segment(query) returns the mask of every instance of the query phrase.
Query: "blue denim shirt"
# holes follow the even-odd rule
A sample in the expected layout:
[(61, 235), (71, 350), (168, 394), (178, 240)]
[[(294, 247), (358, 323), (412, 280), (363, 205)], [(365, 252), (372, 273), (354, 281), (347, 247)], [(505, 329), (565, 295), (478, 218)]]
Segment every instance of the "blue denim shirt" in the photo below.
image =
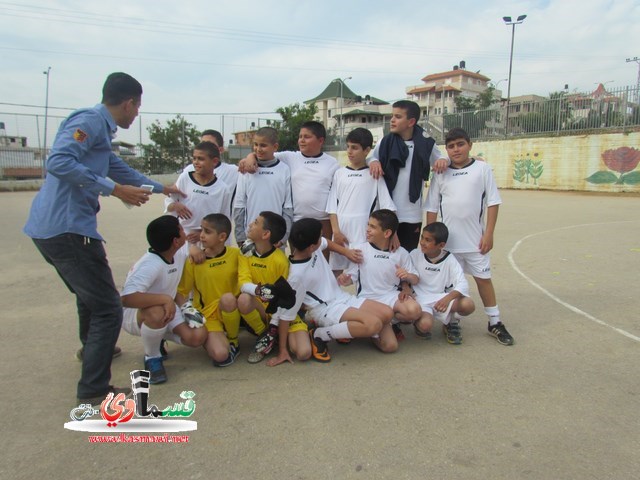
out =
[(111, 143), (117, 128), (116, 124), (107, 108), (100, 104), (92, 108), (78, 110), (72, 113), (61, 125), (46, 163), (47, 174), (43, 184), (33, 201), (28, 219), (23, 232), (31, 238), (45, 239), (66, 233), (73, 233), (92, 238), (103, 240), (97, 230), (97, 214), (100, 208), (99, 195), (107, 196), (112, 193), (115, 183), (138, 186), (145, 184), (154, 185), (153, 193), (162, 193), (163, 185), (148, 178), (130, 167), (112, 152)]

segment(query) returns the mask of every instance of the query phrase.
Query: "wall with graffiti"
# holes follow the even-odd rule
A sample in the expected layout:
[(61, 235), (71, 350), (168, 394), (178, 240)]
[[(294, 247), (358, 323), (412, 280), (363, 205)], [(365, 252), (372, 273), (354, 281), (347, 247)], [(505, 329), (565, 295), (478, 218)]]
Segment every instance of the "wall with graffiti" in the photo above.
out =
[(640, 192), (640, 131), (627, 134), (603, 134), (542, 138), (531, 138), (490, 142), (478, 142), (473, 144), (472, 155), (482, 157), (492, 166), (499, 188), (529, 189), (572, 190), (606, 192)]

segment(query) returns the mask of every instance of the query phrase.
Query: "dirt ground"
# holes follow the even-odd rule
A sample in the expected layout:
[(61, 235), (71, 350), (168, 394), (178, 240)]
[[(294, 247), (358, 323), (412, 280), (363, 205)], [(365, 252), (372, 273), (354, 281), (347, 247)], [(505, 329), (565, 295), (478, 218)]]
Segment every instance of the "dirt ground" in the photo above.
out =
[[(331, 345), (333, 360), (328, 365), (309, 362), (270, 368), (245, 362), (253, 338), (242, 332), (240, 361), (226, 369), (213, 368), (202, 350), (173, 346), (166, 365), (169, 382), (151, 388), (152, 401), (160, 406), (173, 404), (184, 389), (195, 391), (197, 431), (189, 433), (189, 444), (89, 444), (87, 434), (63, 429), (74, 403), (80, 365), (73, 356), (79, 346), (74, 299), (21, 231), (34, 192), (1, 193), (2, 207), (0, 301), (2, 306), (1, 399), (5, 413), (2, 424), (0, 479), (33, 479), (136, 478), (151, 475), (184, 479), (353, 479), (638, 479), (640, 468), (640, 325), (637, 312), (640, 287), (640, 218), (638, 196), (610, 196), (504, 190), (492, 259), (495, 285), (503, 320), (517, 341), (513, 347), (503, 347), (486, 333), (486, 319), (474, 286), (471, 293), (479, 308), (463, 325), (464, 344), (449, 346), (438, 329), (430, 342), (417, 338), (405, 327), (407, 337), (396, 354), (383, 355), (361, 340), (347, 346)], [(155, 195), (149, 205), (128, 211), (117, 199), (104, 198), (99, 223), (117, 284), (121, 285), (130, 266), (145, 252), (145, 225), (162, 212), (162, 197)], [(119, 343), (125, 353), (112, 364), (113, 383), (127, 386), (130, 371), (142, 367), (141, 340), (122, 333)]]

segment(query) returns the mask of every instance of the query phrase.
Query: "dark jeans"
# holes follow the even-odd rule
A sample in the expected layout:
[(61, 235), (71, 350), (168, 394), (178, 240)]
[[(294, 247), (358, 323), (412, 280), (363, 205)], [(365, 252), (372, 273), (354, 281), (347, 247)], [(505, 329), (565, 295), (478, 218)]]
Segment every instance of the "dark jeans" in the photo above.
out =
[(397, 232), (400, 245), (404, 248), (409, 252), (413, 250), (418, 246), (420, 238), (421, 232), (421, 223), (400, 223)]
[(33, 239), (36, 246), (47, 262), (53, 266), (68, 288), (76, 297), (77, 309), (79, 320), (79, 335), (84, 348), (81, 377), (77, 389), (77, 398), (86, 398), (108, 393), (111, 374), (110, 370), (113, 352), (118, 338), (122, 322), (122, 308), (120, 296), (115, 286), (102, 241), (73, 234), (63, 234), (49, 239)]

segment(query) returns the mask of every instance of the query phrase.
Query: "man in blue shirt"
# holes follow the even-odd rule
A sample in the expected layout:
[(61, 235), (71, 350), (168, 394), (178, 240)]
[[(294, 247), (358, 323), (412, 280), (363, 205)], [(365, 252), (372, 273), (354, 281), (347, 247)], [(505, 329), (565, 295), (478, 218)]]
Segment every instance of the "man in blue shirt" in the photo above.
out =
[(102, 103), (94, 107), (73, 112), (61, 125), (46, 163), (47, 174), (42, 187), (34, 199), (24, 231), (33, 241), (45, 260), (53, 266), (71, 292), (75, 294), (80, 326), (80, 338), (83, 344), (82, 371), (77, 390), (78, 402), (99, 404), (109, 392), (129, 393), (129, 389), (117, 388), (109, 384), (111, 362), (122, 321), (122, 307), (119, 293), (116, 288), (103, 245), (103, 239), (97, 231), (97, 214), (100, 208), (98, 196), (114, 196), (131, 205), (140, 206), (148, 201), (151, 192), (140, 185), (153, 186), (153, 193), (181, 193), (173, 186), (164, 186), (135, 171), (113, 153), (111, 143), (118, 126), (127, 129), (137, 116), (141, 104), (142, 86), (137, 80), (125, 73), (113, 73), (107, 77), (103, 90)]

